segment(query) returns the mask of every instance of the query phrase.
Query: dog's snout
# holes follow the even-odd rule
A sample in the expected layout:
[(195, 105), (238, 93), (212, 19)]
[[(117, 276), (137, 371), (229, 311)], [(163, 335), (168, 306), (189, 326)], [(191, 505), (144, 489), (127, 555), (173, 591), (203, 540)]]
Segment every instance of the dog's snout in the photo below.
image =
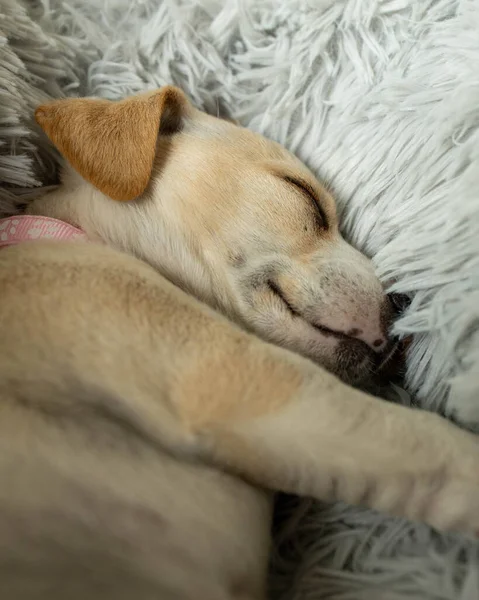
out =
[(353, 328), (345, 333), (347, 336), (361, 341), (365, 343), (376, 352), (382, 352), (385, 348), (388, 342), (387, 335), (382, 332), (380, 328), (372, 328), (366, 327), (365, 329), (359, 328)]
[(349, 337), (360, 340), (368, 345), (373, 350), (378, 353), (383, 352), (388, 345), (388, 333), (391, 325), (393, 313), (393, 307), (388, 297), (385, 296), (378, 315), (368, 315), (359, 321), (357, 325), (345, 332)]

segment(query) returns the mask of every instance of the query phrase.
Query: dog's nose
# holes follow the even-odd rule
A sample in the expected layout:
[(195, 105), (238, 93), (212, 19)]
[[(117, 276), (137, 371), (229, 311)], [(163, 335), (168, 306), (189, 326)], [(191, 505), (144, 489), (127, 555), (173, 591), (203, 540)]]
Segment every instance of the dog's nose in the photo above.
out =
[(345, 333), (350, 337), (360, 340), (367, 344), (370, 348), (379, 353), (383, 351), (388, 344), (388, 332), (392, 321), (393, 313), (393, 306), (388, 297), (385, 297), (380, 312), (379, 318), (371, 319), (365, 319), (364, 324), (360, 322)]
[(372, 331), (364, 330), (360, 328), (353, 328), (347, 332), (347, 335), (352, 338), (360, 340), (364, 342), (376, 352), (382, 352), (387, 344), (387, 338), (382, 332), (378, 331)]
[(411, 299), (407, 295), (403, 294), (393, 293), (389, 297), (392, 307), (393, 312), (396, 317), (404, 313), (411, 303)]

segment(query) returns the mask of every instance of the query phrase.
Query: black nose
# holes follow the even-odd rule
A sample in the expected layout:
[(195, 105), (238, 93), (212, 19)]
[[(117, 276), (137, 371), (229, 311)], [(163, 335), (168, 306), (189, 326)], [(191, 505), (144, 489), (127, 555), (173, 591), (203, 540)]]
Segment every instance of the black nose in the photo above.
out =
[(401, 294), (389, 294), (385, 299), (381, 312), (381, 323), (386, 333), (388, 334), (389, 342), (380, 355), (376, 357), (376, 375), (385, 381), (393, 381), (401, 377), (405, 369), (405, 355), (403, 347), (397, 339), (392, 339), (390, 335), (390, 330), (394, 321), (407, 309), (411, 302), (408, 296)]
[(389, 296), (385, 296), (383, 303), (381, 307), (381, 327), (384, 334), (386, 338), (390, 338), (390, 331), (395, 315), (395, 308), (393, 302)]
[(384, 334), (388, 337), (390, 337), (390, 330), (394, 321), (401, 316), (411, 303), (411, 299), (407, 295), (401, 294), (390, 294), (385, 297), (383, 305), (381, 308), (381, 322)]
[(408, 308), (411, 303), (411, 299), (407, 295), (403, 294), (397, 294), (393, 293), (388, 295), (389, 300), (394, 314), (393, 318), (397, 318)]

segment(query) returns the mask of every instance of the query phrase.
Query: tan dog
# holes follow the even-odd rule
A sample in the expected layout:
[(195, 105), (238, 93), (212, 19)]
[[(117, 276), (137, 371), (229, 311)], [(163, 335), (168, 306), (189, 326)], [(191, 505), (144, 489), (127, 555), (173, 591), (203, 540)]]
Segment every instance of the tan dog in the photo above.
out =
[(389, 308), (369, 262), (340, 238), (333, 200), (303, 165), (281, 147), (250, 132), (195, 110), (177, 89), (168, 88), (116, 103), (92, 99), (58, 101), (37, 110), (37, 120), (76, 171), (66, 171), (61, 189), (35, 202), (30, 211), (79, 225), (95, 243), (31, 242), (0, 251), (0, 391), (1, 395), (0, 512), (0, 590), (2, 598), (135, 599), (264, 599), (271, 501), (264, 488), (359, 504), (426, 521), (437, 527), (475, 532), (479, 529), (479, 440), (436, 416), (385, 403), (352, 388), (306, 358), (260, 340), (274, 341), (312, 359), (350, 382), (364, 378), (385, 350)]

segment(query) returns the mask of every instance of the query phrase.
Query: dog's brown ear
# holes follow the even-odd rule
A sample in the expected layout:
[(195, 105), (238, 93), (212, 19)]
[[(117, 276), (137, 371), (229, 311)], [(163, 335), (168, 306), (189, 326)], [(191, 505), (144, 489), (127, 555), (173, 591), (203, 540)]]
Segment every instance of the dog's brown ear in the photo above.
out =
[(117, 102), (91, 98), (58, 100), (38, 107), (35, 113), (35, 119), (61, 153), (82, 176), (105, 194), (115, 200), (124, 201), (132, 200), (142, 194), (150, 179), (156, 151), (158, 133), (170, 134), (181, 128), (182, 120), (190, 106), (184, 94), (177, 88), (170, 86), (146, 93)]

